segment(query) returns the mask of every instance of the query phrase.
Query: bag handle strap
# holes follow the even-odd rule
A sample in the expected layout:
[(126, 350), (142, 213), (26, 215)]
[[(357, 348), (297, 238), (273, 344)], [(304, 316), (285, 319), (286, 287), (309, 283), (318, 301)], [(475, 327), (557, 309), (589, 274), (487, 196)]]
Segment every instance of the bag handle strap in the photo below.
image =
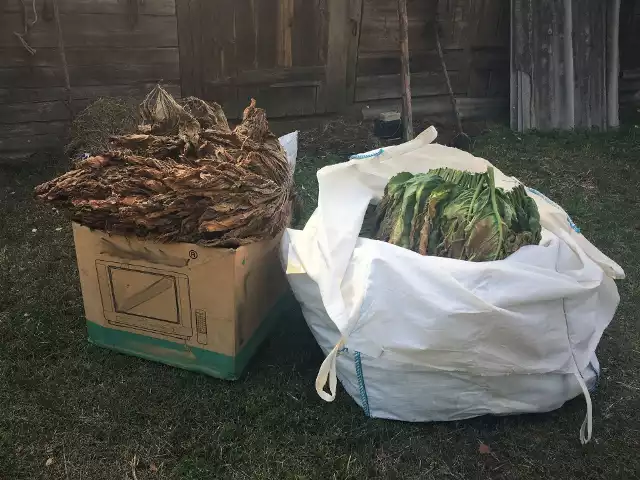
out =
[(585, 418), (581, 426), (580, 431), (580, 440), (583, 445), (588, 444), (592, 437), (592, 428), (593, 430), (592, 421), (593, 423), (592, 414), (592, 403), (589, 391), (583, 378), (581, 374), (578, 372), (574, 374), (582, 390), (583, 394), (585, 398), (587, 410)]
[[(324, 401), (331, 402), (336, 398), (337, 380), (337, 356), (344, 343), (344, 337), (339, 341), (325, 359), (320, 367), (316, 380), (315, 385), (318, 394)], [(329, 394), (324, 389), (328, 381), (329, 383)]]

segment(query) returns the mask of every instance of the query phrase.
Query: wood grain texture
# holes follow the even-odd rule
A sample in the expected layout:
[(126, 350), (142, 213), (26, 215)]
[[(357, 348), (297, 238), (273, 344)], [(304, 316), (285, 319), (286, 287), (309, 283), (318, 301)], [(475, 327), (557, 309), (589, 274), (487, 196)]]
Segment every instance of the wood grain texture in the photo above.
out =
[(220, 103), (230, 118), (239, 116), (252, 97), (256, 98), (262, 108), (266, 106), (269, 116), (313, 114), (324, 110), (325, 97), (318, 93), (327, 91), (321, 86), (326, 80), (327, 25), (322, 24), (328, 17), (325, 8), (326, 0), (307, 1), (291, 0), (177, 0), (178, 25), (180, 44), (180, 58), (183, 94), (195, 95)]
[[(473, 98), (461, 97), (456, 100), (461, 115), (463, 119), (479, 119), (483, 120), (504, 118), (509, 106), (509, 102), (507, 98)], [(426, 115), (441, 115), (450, 119), (451, 113), (451, 105), (448, 95), (442, 95), (440, 96), (419, 97), (413, 99), (413, 110), (415, 114)], [(361, 113), (365, 120), (371, 120), (377, 118), (382, 112), (389, 111), (398, 111), (401, 107), (401, 99), (394, 99), (390, 100), (381, 100), (364, 104), (355, 104), (362, 105)]]
[[(75, 47), (65, 49), (68, 64), (78, 66), (97, 66), (107, 64), (113, 65), (132, 64), (177, 65), (179, 61), (179, 52), (177, 47), (131, 47), (119, 48), (99, 47), (95, 48)], [(39, 48), (36, 55), (29, 55), (23, 47), (12, 47), (10, 48), (0, 48), (0, 56), (3, 68), (14, 67), (58, 67), (60, 63), (60, 57), (57, 48), (51, 47)]]
[(412, 101), (411, 80), (409, 56), (408, 20), (407, 5), (407, 0), (397, 0), (399, 23), (400, 28), (399, 33), (399, 43), (401, 59), (401, 80), (402, 112), (403, 137), (405, 141), (410, 141), (414, 139), (413, 120)]
[[(69, 0), (59, 2), (59, 6), (61, 14), (115, 14), (128, 15), (128, 3), (121, 0)], [(175, 0), (147, 0), (138, 4), (138, 9), (139, 15), (175, 16)], [(22, 8), (20, 4), (19, 0), (7, 0), (3, 11), (7, 13), (20, 13)], [(42, 2), (38, 0), (37, 5), (38, 10), (42, 11)]]
[(594, 127), (606, 129), (608, 124), (607, 117), (607, 73), (606, 51), (607, 39), (606, 30), (607, 8), (608, 3), (600, 0), (584, 0), (573, 3), (574, 59), (575, 77), (575, 117), (576, 127), (590, 128)]
[(293, 33), (294, 11), (294, 0), (279, 0), (278, 30), (277, 45), (277, 51), (278, 65), (284, 67), (291, 67), (293, 64), (293, 54), (292, 43)]
[[(80, 47), (103, 47), (107, 48), (130, 47), (178, 47), (178, 42), (175, 16), (158, 16), (144, 15), (140, 17), (135, 28), (131, 27), (130, 18), (125, 15), (95, 14), (74, 14), (68, 13), (61, 15), (61, 21), (64, 34), (64, 43), (67, 48)], [(22, 20), (20, 14), (14, 13), (8, 13), (0, 17), (0, 47), (15, 47), (20, 45), (12, 31), (21, 31)], [(56, 31), (54, 23), (37, 22), (28, 38), (29, 44), (36, 49), (56, 46)]]
[[(453, 72), (455, 93), (474, 97), (509, 95), (505, 88), (509, 81), (509, 0), (444, 0), (437, 3), (441, 42), (447, 69)], [(359, 93), (356, 86), (355, 99), (360, 100), (374, 93), (369, 87), (373, 80), (359, 81), (360, 77), (397, 74), (400, 70), (399, 49), (398, 45), (399, 27), (397, 15), (397, 1), (387, 0), (363, 0), (362, 22), (358, 53), (356, 85), (364, 86), (368, 91)], [(442, 72), (435, 46), (435, 33), (436, 1), (407, 0), (411, 72)], [(380, 88), (381, 98), (388, 98), (390, 93)]]
[(325, 112), (339, 111), (347, 105), (346, 89), (347, 75), (348, 47), (349, 35), (351, 34), (349, 16), (349, 3), (343, 0), (328, 0), (329, 12), (328, 39), (328, 51), (326, 71)]
[(363, 7), (363, 0), (349, 0), (349, 21), (351, 29), (348, 42), (347, 64), (346, 83), (346, 100), (347, 104), (351, 103), (355, 101), (355, 95), (359, 62), (358, 55), (358, 50), (360, 43), (361, 27)]
[(72, 115), (98, 97), (109, 96), (141, 99), (157, 82), (162, 81), (174, 95), (181, 95), (179, 84), (182, 73), (179, 68), (178, 35), (175, 0), (157, 0), (140, 3), (134, 19), (129, 3), (117, 0), (67, 0), (59, 2), (60, 20), (71, 89), (70, 106), (66, 101), (65, 78), (60, 55), (56, 23), (42, 14), (43, 2), (38, 0), (36, 4), (40, 18), (25, 40), (37, 51), (30, 56), (16, 38), (12, 31), (22, 30), (21, 4), (16, 0), (4, 1), (0, 15), (0, 138), (0, 150), (36, 149), (62, 145)]
[(199, 29), (194, 32), (192, 25), (191, 8), (195, 9), (199, 7), (197, 0), (193, 2), (190, 0), (176, 0), (177, 31), (179, 43), (179, 61), (181, 77), (181, 84), (182, 92), (185, 97), (190, 96), (197, 95), (197, 89), (201, 82), (198, 69), (198, 63), (195, 53), (194, 38), (199, 37)]
[(606, 128), (608, 124), (607, 91), (607, 2), (596, 0), (512, 0), (512, 50), (511, 73), (511, 127), (520, 131), (534, 128), (542, 130), (580, 128)]

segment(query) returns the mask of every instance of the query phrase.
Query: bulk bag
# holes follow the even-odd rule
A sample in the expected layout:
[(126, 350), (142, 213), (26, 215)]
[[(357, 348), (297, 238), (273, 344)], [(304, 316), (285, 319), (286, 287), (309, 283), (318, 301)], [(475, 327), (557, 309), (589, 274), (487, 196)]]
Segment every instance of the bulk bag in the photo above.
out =
[[(523, 247), (505, 260), (479, 263), (422, 255), (387, 243), (358, 237), (368, 205), (380, 201), (387, 181), (399, 172), (423, 173), (440, 166), (482, 173), (492, 164), (463, 151), (432, 143), (437, 134), (432, 126), (411, 142), (358, 155), (345, 163), (325, 167), (318, 172), (319, 190), (318, 207), (302, 231), (288, 230), (283, 237), (282, 254), (289, 282), (312, 332), (326, 356), (315, 383), (318, 394), (327, 401), (335, 399), (337, 379), (369, 416), (410, 421), (456, 420), (487, 414), (508, 414), (550, 411), (579, 394), (584, 394), (588, 411), (579, 436), (584, 444), (590, 440), (592, 428), (590, 389), (595, 385), (598, 369), (595, 351), (604, 330), (612, 319), (620, 299), (613, 279), (625, 278), (622, 268), (589, 243), (562, 208), (535, 190), (526, 189), (539, 208), (543, 232), (541, 244)], [(509, 190), (521, 182), (495, 169), (496, 186)]]

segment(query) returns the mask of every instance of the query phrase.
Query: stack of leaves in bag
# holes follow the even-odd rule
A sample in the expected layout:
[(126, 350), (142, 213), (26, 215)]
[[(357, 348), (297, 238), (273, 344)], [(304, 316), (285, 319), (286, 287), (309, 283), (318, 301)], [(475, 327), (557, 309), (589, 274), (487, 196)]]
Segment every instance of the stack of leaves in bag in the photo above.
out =
[(235, 246), (262, 240), (274, 236), (287, 225), (291, 212), (292, 172), (285, 153), (276, 137), (270, 132), (264, 110), (257, 108), (253, 100), (244, 112), (242, 123), (232, 131), (220, 106), (191, 97), (181, 105), (158, 85), (147, 97), (140, 107), (143, 123), (134, 134), (111, 138), (111, 149), (78, 162), (74, 169), (35, 188), (35, 194), (38, 199), (52, 204), (80, 224), (113, 233), (155, 239), (161, 241), (197, 243), (208, 246)]
[(522, 246), (536, 244), (541, 240), (540, 216), (536, 204), (526, 193), (522, 184), (509, 191), (496, 187), (493, 168), (484, 173), (472, 173), (449, 169), (433, 170), (425, 174), (400, 173), (392, 178), (386, 186), (385, 193), (376, 211), (375, 238), (423, 254), (472, 261), (487, 261), (504, 259)]

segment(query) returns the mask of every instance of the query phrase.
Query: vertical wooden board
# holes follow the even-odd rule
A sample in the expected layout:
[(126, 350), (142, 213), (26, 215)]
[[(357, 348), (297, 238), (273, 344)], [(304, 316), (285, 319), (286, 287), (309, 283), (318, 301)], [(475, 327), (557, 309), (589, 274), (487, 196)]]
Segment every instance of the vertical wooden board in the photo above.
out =
[(329, 8), (328, 53), (326, 71), (326, 94), (325, 111), (338, 111), (346, 106), (346, 90), (348, 47), (349, 19), (349, 3), (343, 0), (329, 0)]
[(294, 13), (294, 0), (279, 0), (277, 35), (277, 58), (279, 66), (287, 68), (293, 65), (292, 49)]
[(606, 128), (606, 31), (606, 4), (598, 0), (585, 0), (581, 2), (574, 3), (573, 9), (574, 47), (574, 65), (576, 82), (575, 87), (575, 117), (576, 127), (589, 128), (593, 127)]
[(235, 12), (234, 3), (226, 0), (201, 0), (200, 23), (203, 77), (204, 82), (224, 80), (235, 76), (237, 72), (235, 56), (234, 37)]
[(316, 35), (318, 39), (319, 51), (318, 65), (325, 65), (327, 60), (328, 46), (328, 39), (329, 11), (328, 0), (317, 0), (316, 19)]
[(553, 33), (552, 31), (547, 31), (551, 22), (551, 2), (545, 2), (533, 8), (533, 43), (530, 48), (534, 51), (533, 100), (538, 119), (537, 127), (543, 129), (550, 129), (555, 127), (549, 122), (550, 116), (551, 94), (549, 81), (550, 77), (550, 65), (549, 42)]
[(320, 65), (320, 51), (321, 47), (320, 43), (323, 39), (316, 35), (317, 29), (316, 23), (319, 21), (319, 12), (317, 3), (315, 1), (303, 0), (294, 0), (292, 5), (293, 9), (293, 21), (291, 33), (292, 66), (311, 66)]
[(234, 44), (235, 48), (236, 67), (238, 71), (253, 70), (257, 68), (257, 33), (256, 2), (261, 0), (235, 0), (235, 35), (234, 33), (235, 40)]
[(202, 76), (200, 48), (201, 44), (200, 23), (199, 19), (200, 15), (200, 4), (202, 0), (176, 0), (176, 11), (178, 26), (182, 96), (202, 96)]
[(258, 63), (257, 67), (260, 69), (269, 69), (277, 66), (277, 50), (279, 6), (279, 0), (256, 0), (257, 10), (258, 14), (257, 17), (258, 45), (257, 54), (258, 52)]
[(355, 100), (355, 95), (358, 65), (358, 49), (360, 40), (363, 6), (363, 0), (349, 0), (349, 18), (351, 30), (349, 37), (348, 55), (347, 59), (346, 88), (347, 104), (352, 104)]

